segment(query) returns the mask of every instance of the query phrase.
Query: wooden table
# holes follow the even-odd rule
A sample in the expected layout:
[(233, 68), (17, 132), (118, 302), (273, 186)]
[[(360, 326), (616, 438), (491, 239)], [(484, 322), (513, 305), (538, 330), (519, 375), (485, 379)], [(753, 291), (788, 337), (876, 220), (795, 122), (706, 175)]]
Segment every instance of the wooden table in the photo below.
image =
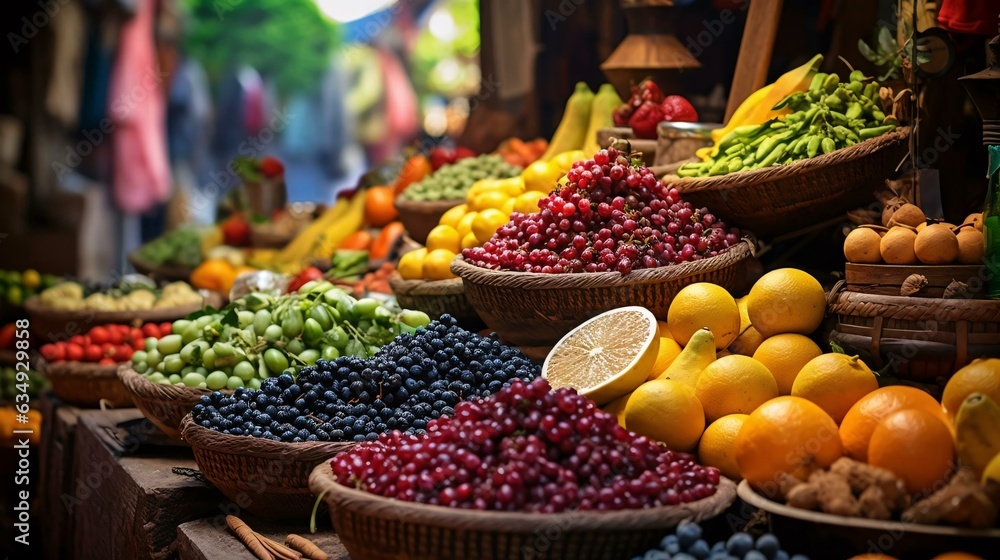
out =
[[(78, 412), (71, 491), (61, 499), (72, 521), (72, 558), (102, 560), (113, 558), (146, 559), (176, 558), (177, 525), (197, 519), (209, 518), (232, 511), (235, 506), (209, 484), (199, 478), (176, 473), (174, 468), (197, 469), (190, 448), (154, 445), (164, 437), (135, 409), (106, 411), (90, 410)], [(117, 425), (142, 418), (137, 428), (126, 436), (116, 430)]]
[(50, 392), (40, 397), (40, 410), (43, 416), (42, 437), (40, 448), (41, 468), (38, 488), (41, 499), (41, 518), (46, 528), (44, 555), (45, 560), (56, 560), (70, 557), (73, 518), (61, 499), (72, 495), (72, 461), (78, 415), (81, 409), (63, 403)]
[[(182, 524), (177, 527), (177, 550), (180, 560), (213, 560), (220, 559), (243, 560), (255, 560), (255, 556), (226, 529), (224, 518), (203, 519)], [(308, 519), (298, 524), (280, 524), (260, 520), (249, 515), (241, 515), (241, 519), (252, 529), (282, 544), (287, 534), (292, 533), (308, 538), (328, 554), (331, 560), (350, 560), (347, 552), (334, 532), (330, 529), (328, 518), (325, 527), (320, 524), (320, 531), (312, 535), (308, 534)]]

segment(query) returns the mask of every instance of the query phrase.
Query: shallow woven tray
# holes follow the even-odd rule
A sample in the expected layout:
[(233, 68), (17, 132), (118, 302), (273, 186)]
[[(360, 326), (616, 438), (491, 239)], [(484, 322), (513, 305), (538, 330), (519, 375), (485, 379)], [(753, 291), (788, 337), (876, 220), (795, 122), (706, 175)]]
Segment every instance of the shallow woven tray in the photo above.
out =
[(203, 308), (208, 302), (204, 301), (179, 307), (146, 310), (118, 311), (68, 310), (55, 309), (42, 305), (36, 295), (24, 302), (31, 321), (31, 332), (37, 337), (47, 342), (67, 339), (69, 336), (86, 333), (91, 327), (107, 324), (125, 324), (135, 326), (148, 322), (158, 323), (177, 320)]
[(127, 258), (130, 264), (140, 273), (157, 280), (168, 281), (188, 281), (191, 272), (195, 269), (181, 266), (163, 265), (158, 265), (150, 263), (144, 260), (136, 253), (130, 253)]
[[(172, 440), (181, 441), (180, 425), (182, 420), (199, 401), (202, 396), (211, 395), (214, 391), (195, 387), (184, 387), (152, 382), (126, 364), (116, 372), (135, 406), (158, 428)], [(232, 391), (222, 390), (221, 392), (228, 394)]]
[(409, 236), (420, 244), (425, 244), (428, 233), (439, 224), (440, 219), (449, 209), (464, 203), (464, 199), (437, 201), (415, 201), (405, 200), (398, 197), (393, 202), (399, 214), (399, 218), (403, 223)]
[(435, 319), (446, 313), (452, 315), (465, 329), (478, 331), (485, 325), (465, 295), (465, 289), (461, 278), (442, 280), (405, 280), (395, 270), (390, 277), (389, 281), (398, 302), (402, 308), (422, 311)]
[[(769, 514), (772, 530), (779, 538), (785, 550), (808, 553), (812, 558), (846, 558), (876, 550), (880, 553), (907, 560), (923, 560), (948, 551), (963, 551), (978, 554), (985, 558), (995, 558), (997, 544), (1000, 540), (1000, 529), (982, 530), (847, 517), (796, 508), (770, 500), (754, 491), (745, 480), (738, 485), (738, 495), (744, 502)], [(823, 551), (822, 557), (813, 551)]]
[(706, 178), (682, 178), (668, 174), (663, 180), (667, 186), (678, 188), (684, 199), (697, 207), (706, 207), (732, 225), (747, 229), (762, 237), (770, 237), (798, 230), (825, 220), (834, 218), (846, 211), (870, 203), (873, 193), (884, 185), (885, 178), (891, 174), (907, 151), (910, 127), (901, 127), (891, 132), (830, 153), (788, 164)]
[(858, 352), (873, 369), (881, 369), (892, 360), (891, 376), (934, 385), (940, 388), (954, 372), (976, 358), (1000, 355), (1000, 301), (893, 296), (846, 291), (841, 280), (828, 295), (828, 313), (837, 316), (838, 323), (830, 338), (851, 352)]
[(702, 521), (723, 513), (736, 499), (736, 484), (723, 478), (714, 496), (693, 503), (676, 506), (613, 512), (572, 512), (556, 514), (539, 514), (475, 511), (404, 502), (367, 493), (336, 483), (328, 461), (315, 468), (309, 478), (310, 489), (328, 504), (333, 525), (353, 560), (521, 560), (525, 558), (579, 560), (620, 560), (640, 554), (658, 542), (668, 530), (685, 520)]
[(191, 445), (198, 467), (202, 474), (228, 498), (259, 517), (275, 520), (294, 520), (306, 523), (315, 502), (310, 492), (308, 478), (315, 466), (354, 445), (346, 442), (315, 442), (287, 443), (246, 436), (233, 436), (205, 428), (195, 423), (189, 413), (181, 422), (181, 433), (184, 440)]
[(645, 307), (664, 321), (672, 299), (683, 287), (696, 282), (710, 282), (720, 285), (735, 294), (745, 285), (745, 262), (753, 257), (754, 245), (747, 239), (719, 256), (683, 264), (635, 271), (624, 276), (616, 272), (563, 274), (546, 274), (490, 270), (467, 263), (459, 256), (451, 265), (452, 271), (463, 280), (466, 296), (488, 327), (500, 334), (502, 339), (519, 346), (551, 346), (572, 329), (589, 319), (608, 310), (633, 305)]
[(118, 365), (103, 366), (92, 363), (78, 362), (49, 362), (39, 357), (35, 367), (37, 371), (45, 376), (50, 382), (52, 390), (62, 401), (80, 407), (95, 408), (100, 406), (102, 399), (108, 406), (119, 407), (132, 407), (132, 399), (117, 375)]

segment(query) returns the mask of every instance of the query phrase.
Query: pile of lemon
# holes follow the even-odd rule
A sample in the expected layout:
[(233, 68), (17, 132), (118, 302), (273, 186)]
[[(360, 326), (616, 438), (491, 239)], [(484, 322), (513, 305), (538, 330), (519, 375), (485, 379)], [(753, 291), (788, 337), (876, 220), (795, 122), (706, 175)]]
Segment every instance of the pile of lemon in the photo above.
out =
[(450, 269), (451, 261), (464, 249), (480, 246), (491, 238), (496, 230), (508, 222), (513, 212), (528, 213), (538, 212), (538, 201), (547, 196), (554, 189), (574, 162), (587, 159), (582, 151), (576, 150), (559, 154), (547, 162), (538, 161), (526, 167), (520, 176), (506, 179), (482, 179), (473, 184), (468, 191), (465, 202), (448, 210), (428, 235), (425, 247), (407, 253), (401, 257), (397, 269), (403, 279), (417, 279), (440, 280), (455, 278)]

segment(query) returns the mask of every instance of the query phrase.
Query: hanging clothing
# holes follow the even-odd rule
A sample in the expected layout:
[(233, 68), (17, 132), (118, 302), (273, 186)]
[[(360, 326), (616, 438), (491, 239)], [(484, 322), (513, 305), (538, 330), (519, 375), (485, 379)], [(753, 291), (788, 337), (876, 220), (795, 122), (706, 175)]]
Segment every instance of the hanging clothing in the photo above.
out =
[(265, 126), (265, 107), (263, 82), (260, 75), (254, 68), (245, 67), (240, 70), (238, 78), (243, 95), (243, 112), (242, 119), (244, 130), (247, 136), (257, 136)]
[(82, 130), (91, 130), (100, 127), (101, 120), (107, 115), (109, 82), (114, 61), (114, 51), (111, 45), (107, 44), (104, 37), (103, 23), (92, 28), (89, 32), (87, 43), (84, 70), (83, 88), (81, 93), (79, 125)]
[(45, 97), (45, 105), (47, 112), (61, 124), (68, 127), (74, 127), (78, 120), (80, 105), (80, 91), (82, 83), (83, 53), (85, 48), (87, 31), (86, 15), (82, 6), (74, 0), (63, 5), (51, 20), (53, 28), (54, 50), (48, 86)]
[(157, 62), (154, 34), (156, 4), (154, 0), (141, 0), (136, 7), (136, 15), (123, 25), (109, 92), (109, 116), (116, 125), (113, 141), (113, 189), (116, 203), (125, 213), (140, 214), (167, 200), (171, 189), (171, 180), (166, 143), (164, 77)]
[(952, 32), (992, 37), (998, 33), (997, 16), (1000, 11), (1000, 0), (942, 0), (938, 16), (938, 20), (942, 27)]

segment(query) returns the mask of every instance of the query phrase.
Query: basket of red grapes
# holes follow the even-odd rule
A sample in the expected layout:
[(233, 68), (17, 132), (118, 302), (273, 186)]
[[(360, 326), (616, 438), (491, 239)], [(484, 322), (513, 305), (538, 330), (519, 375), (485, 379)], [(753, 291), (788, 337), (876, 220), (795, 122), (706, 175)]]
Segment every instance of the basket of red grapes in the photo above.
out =
[(622, 559), (643, 553), (683, 520), (701, 521), (721, 514), (735, 499), (735, 483), (720, 476), (718, 469), (699, 465), (690, 454), (671, 452), (652, 440), (623, 429), (615, 418), (569, 388), (552, 390), (544, 378), (529, 382), (515, 381), (487, 399), (458, 403), (454, 415), (431, 421), (423, 434), (410, 435), (395, 431), (341, 453), (316, 468), (310, 477), (310, 489), (327, 501), (334, 527), (354, 560), (438, 558), (443, 559), (477, 558), (483, 560), (518, 558), (576, 559)]
[(738, 292), (744, 280), (746, 262), (753, 257), (754, 247), (736, 228), (730, 228), (707, 208), (698, 208), (683, 200), (677, 190), (665, 187), (651, 170), (630, 158), (627, 149), (609, 148), (598, 151), (590, 160), (576, 162), (566, 175), (566, 182), (539, 201), (539, 211), (531, 214), (516, 213), (481, 247), (467, 249), (452, 263), (452, 271), (463, 279), (467, 298), (487, 325), (512, 345), (549, 346), (583, 321), (607, 310), (630, 305), (644, 306), (663, 319), (671, 301), (678, 291), (692, 282), (711, 282)]

